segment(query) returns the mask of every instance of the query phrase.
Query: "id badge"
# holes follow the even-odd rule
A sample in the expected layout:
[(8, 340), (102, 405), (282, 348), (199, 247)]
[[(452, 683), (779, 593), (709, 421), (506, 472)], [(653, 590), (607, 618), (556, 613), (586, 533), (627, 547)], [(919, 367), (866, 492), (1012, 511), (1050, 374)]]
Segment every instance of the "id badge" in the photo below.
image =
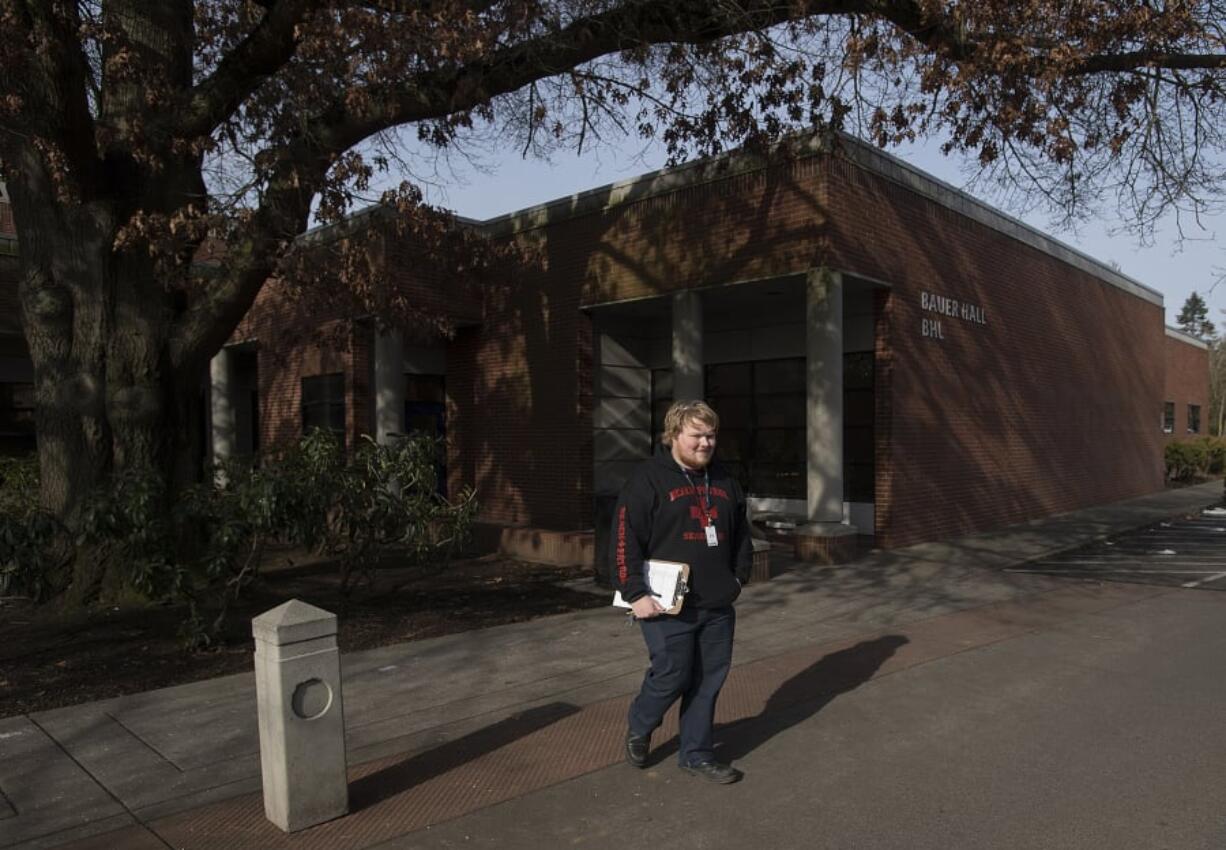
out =
[(706, 538), (706, 544), (710, 547), (718, 547), (718, 536), (716, 527), (710, 524), (709, 524), (704, 527)]

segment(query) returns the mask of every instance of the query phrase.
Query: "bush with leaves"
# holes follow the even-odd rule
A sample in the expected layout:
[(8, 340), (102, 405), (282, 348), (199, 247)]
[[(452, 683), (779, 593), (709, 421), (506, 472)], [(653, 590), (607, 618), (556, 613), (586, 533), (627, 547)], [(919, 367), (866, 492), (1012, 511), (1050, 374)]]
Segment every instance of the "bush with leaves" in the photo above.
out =
[(474, 491), (466, 488), (450, 501), (439, 494), (436, 464), (440, 442), (424, 435), (402, 436), (389, 445), (380, 445), (364, 435), (348, 459), (333, 436), (318, 430), (305, 438), (285, 461), (286, 469), (301, 477), (305, 492), (311, 494), (311, 502), (301, 514), (305, 521), (293, 534), (294, 542), (309, 546), (338, 561), (342, 590), (348, 591), (358, 573), (370, 580), (381, 555), (392, 552), (403, 562), (418, 564), (428, 561), (444, 563), (465, 545), (477, 508)]
[(465, 543), (477, 510), (473, 491), (466, 489), (450, 502), (438, 493), (436, 475), (438, 441), (422, 436), (405, 437), (386, 447), (364, 438), (350, 456), (331, 435), (318, 430), (285, 449), (271, 454), (257, 467), (230, 462), (213, 471), (207, 482), (184, 489), (171, 501), (159, 475), (129, 468), (86, 500), (77, 528), (71, 534), (51, 516), (34, 508), (38, 483), (36, 461), (0, 466), (0, 566), (4, 583), (43, 601), (64, 592), (72, 570), (68, 569), (72, 558), (122, 565), (122, 569), (102, 572), (110, 582), (80, 595), (85, 602), (136, 598), (145, 601), (187, 604), (182, 637), (191, 646), (210, 644), (222, 627), (229, 606), (256, 576), (268, 543), (279, 542), (313, 549), (336, 561), (345, 591), (359, 573), (373, 581), (373, 568), (390, 552), (403, 562), (445, 564)]
[(1203, 443), (1191, 441), (1176, 441), (1167, 444), (1164, 452), (1167, 480), (1184, 481), (1189, 480), (1205, 469), (1208, 459), (1208, 453)]
[(159, 475), (131, 469), (113, 479), (110, 487), (97, 493), (86, 504), (78, 534), (78, 555), (123, 564), (123, 568), (105, 573), (119, 584), (98, 588), (98, 598), (109, 601), (133, 596), (146, 601), (186, 604), (188, 611), (180, 631), (187, 645), (198, 646), (211, 643), (222, 626), (229, 605), (253, 579), (268, 541), (281, 535), (286, 522), (280, 511), (281, 501), (268, 495), (276, 489), (276, 475), (234, 464), (225, 465), (220, 484), (205, 483), (186, 488), (170, 504)]
[(1201, 441), (1206, 453), (1206, 461), (1204, 471), (1211, 475), (1219, 475), (1226, 471), (1226, 440), (1220, 437), (1205, 437)]
[(16, 457), (0, 457), (0, 595), (18, 594), (42, 601), (54, 595), (56, 589), (61, 583), (71, 557), (71, 549), (64, 544), (65, 530), (56, 518), (38, 507), (39, 474), (37, 455), (30, 454)]

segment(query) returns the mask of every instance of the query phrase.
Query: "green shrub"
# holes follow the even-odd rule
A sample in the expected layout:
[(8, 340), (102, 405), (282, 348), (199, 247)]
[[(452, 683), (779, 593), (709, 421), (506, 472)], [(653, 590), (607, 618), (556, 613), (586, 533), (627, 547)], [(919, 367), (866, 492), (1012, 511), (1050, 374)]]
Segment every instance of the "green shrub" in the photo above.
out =
[(52, 515), (40, 511), (31, 511), (24, 518), (8, 513), (0, 514), (0, 595), (18, 594), (28, 596), (38, 602), (51, 598), (62, 588), (72, 556), (71, 547), (65, 545), (64, 528)]
[(312, 548), (336, 561), (345, 591), (357, 575), (373, 581), (373, 568), (389, 551), (402, 561), (444, 563), (465, 544), (477, 508), (473, 491), (465, 490), (449, 501), (437, 493), (436, 464), (439, 442), (415, 435), (383, 447), (365, 437), (349, 456), (331, 435), (319, 430), (266, 458), (258, 468), (230, 462), (211, 472), (208, 482), (187, 488), (171, 500), (162, 478), (146, 470), (127, 470), (86, 500), (77, 526), (70, 535), (54, 518), (35, 510), (38, 466), (0, 467), (0, 581), (42, 600), (63, 591), (71, 574), (71, 558), (109, 564), (108, 585), (98, 589), (98, 599), (109, 600), (132, 594), (149, 601), (186, 603), (189, 612), (183, 626), (185, 640), (194, 646), (211, 642), (221, 627), (228, 607), (257, 574), (267, 544), (275, 541)]
[(62, 583), (71, 555), (71, 548), (65, 544), (65, 530), (55, 518), (39, 509), (39, 477), (37, 456), (32, 454), (18, 457), (0, 457), (0, 595), (21, 594), (40, 602), (54, 595)]
[(1205, 448), (1206, 456), (1205, 472), (1212, 475), (1219, 475), (1226, 471), (1226, 441), (1220, 437), (1206, 437), (1201, 441)]
[(38, 503), (39, 489), (39, 471), (37, 455), (29, 454), (18, 456), (0, 456), (0, 515), (11, 516), (27, 516), (35, 510)]
[(423, 435), (404, 436), (390, 445), (379, 445), (364, 435), (350, 458), (331, 435), (317, 430), (278, 458), (276, 465), (286, 481), (285, 494), (296, 501), (285, 517), (285, 536), (290, 542), (310, 547), (338, 561), (343, 589), (348, 589), (355, 575), (371, 576), (381, 554), (392, 551), (403, 561), (419, 564), (428, 560), (444, 563), (465, 545), (477, 508), (474, 492), (466, 488), (450, 501), (438, 494), (436, 463), (441, 442)]
[(1166, 469), (1166, 475), (1169, 480), (1188, 480), (1204, 470), (1208, 461), (1208, 452), (1202, 443), (1191, 441), (1177, 441), (1167, 444), (1164, 452)]

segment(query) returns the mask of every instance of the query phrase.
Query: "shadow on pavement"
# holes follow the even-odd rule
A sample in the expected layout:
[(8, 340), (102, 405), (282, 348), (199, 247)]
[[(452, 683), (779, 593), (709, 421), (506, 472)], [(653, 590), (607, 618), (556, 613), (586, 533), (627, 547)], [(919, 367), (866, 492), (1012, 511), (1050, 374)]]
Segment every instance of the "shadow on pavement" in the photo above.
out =
[(717, 750), (721, 761), (731, 761), (742, 758), (776, 735), (802, 722), (817, 713), (839, 695), (850, 692), (872, 678), (879, 669), (901, 647), (909, 642), (906, 637), (899, 635), (885, 635), (827, 655), (786, 681), (772, 694), (759, 714), (725, 726), (722, 731), (723, 745)]
[(445, 773), (540, 730), (578, 712), (580, 708), (567, 703), (555, 702), (528, 710), (430, 750), (413, 754), (398, 762), (350, 782), (350, 812), (357, 812), (404, 792), (432, 778)]

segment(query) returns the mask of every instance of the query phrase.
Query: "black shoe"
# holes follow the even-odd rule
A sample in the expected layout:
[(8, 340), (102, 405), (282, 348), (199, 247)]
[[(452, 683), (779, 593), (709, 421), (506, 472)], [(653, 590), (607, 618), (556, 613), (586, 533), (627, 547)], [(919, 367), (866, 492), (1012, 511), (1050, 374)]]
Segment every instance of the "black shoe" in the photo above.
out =
[(744, 774), (739, 770), (728, 765), (713, 760), (690, 765), (681, 765), (682, 769), (690, 774), (716, 784), (732, 784), (742, 779)]
[(650, 735), (639, 735), (628, 729), (625, 739), (625, 760), (631, 765), (640, 769), (646, 767), (650, 746)]

